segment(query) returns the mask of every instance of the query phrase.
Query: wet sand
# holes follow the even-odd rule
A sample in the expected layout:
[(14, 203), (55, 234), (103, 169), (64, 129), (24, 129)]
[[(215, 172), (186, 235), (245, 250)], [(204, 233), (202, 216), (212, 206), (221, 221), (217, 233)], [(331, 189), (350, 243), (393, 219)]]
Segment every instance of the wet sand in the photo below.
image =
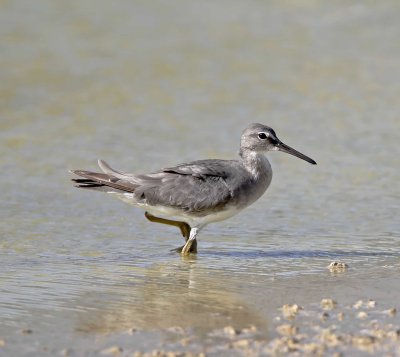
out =
[[(84, 355), (145, 356), (218, 356), (299, 355), (333, 355), (341, 356), (366, 354), (396, 356), (400, 354), (400, 323), (397, 300), (387, 287), (397, 290), (399, 264), (383, 267), (387, 271), (386, 278), (366, 286), (369, 276), (352, 271), (350, 265), (345, 272), (330, 272), (327, 266), (321, 268), (319, 279), (314, 275), (269, 279), (268, 291), (264, 287), (266, 282), (259, 278), (260, 287), (249, 293), (245, 284), (245, 291), (239, 292), (236, 288), (243, 283), (240, 278), (228, 280), (222, 275), (212, 277), (198, 273), (195, 265), (198, 258), (177, 267), (162, 266), (148, 269), (142, 286), (128, 289), (132, 294), (128, 301), (126, 287), (120, 291), (114, 286), (114, 294), (109, 293), (105, 296), (85, 296), (70, 303), (70, 309), (66, 311), (59, 310), (54, 317), (37, 314), (34, 320), (24, 319), (24, 328), (8, 327), (7, 331), (3, 330), (1, 342), (3, 351), (23, 355), (38, 354), (77, 356)], [(369, 299), (365, 295), (379, 297), (375, 300)], [(219, 287), (222, 281), (226, 282), (223, 288)], [(68, 327), (71, 316), (73, 325)]]
[[(400, 353), (400, 326), (392, 323), (397, 313), (395, 308), (383, 310), (378, 308), (378, 303), (373, 300), (364, 301), (360, 300), (351, 305), (342, 306), (332, 299), (322, 299), (319, 307), (314, 304), (304, 307), (297, 304), (286, 304), (277, 311), (273, 319), (273, 326), (275, 330), (267, 340), (254, 325), (241, 329), (235, 329), (232, 325), (210, 332), (208, 336), (219, 339), (219, 346), (204, 347), (204, 341), (200, 341), (183, 329), (175, 327), (166, 331), (177, 335), (181, 340), (171, 346), (158, 350), (147, 352), (136, 351), (132, 354), (137, 357), (154, 356), (203, 356), (210, 355), (214, 356), (223, 355), (252, 356), (269, 355), (273, 356), (292, 355), (337, 356), (367, 354), (395, 356)], [(117, 355), (123, 352), (123, 347), (115, 346), (104, 350), (99, 353)]]
[[(97, 342), (97, 346), (88, 350), (88, 354), (107, 356), (162, 357), (174, 357), (185, 356), (189, 357), (218, 356), (280, 356), (289, 354), (295, 356), (309, 355), (318, 356), (354, 356), (368, 354), (375, 355), (396, 356), (400, 355), (400, 326), (397, 318), (397, 309), (392, 307), (388, 309), (374, 300), (359, 300), (351, 305), (343, 305), (329, 298), (321, 299), (320, 304), (312, 303), (306, 306), (295, 304), (285, 304), (274, 312), (269, 334), (267, 336), (254, 325), (239, 328), (229, 325), (210, 331), (203, 335), (195, 334), (190, 327), (186, 328), (175, 326), (155, 330), (131, 328), (116, 334), (104, 334)], [(31, 343), (35, 346), (34, 353), (39, 353), (66, 356), (74, 356), (82, 353), (73, 346), (68, 346), (60, 350), (50, 349), (44, 344), (32, 338)], [(138, 350), (132, 340), (146, 339), (148, 345)], [(162, 336), (163, 343), (153, 344), (149, 342), (153, 336)], [(36, 334), (33, 330), (26, 329), (19, 332), (24, 337)], [(4, 349), (7, 343), (3, 338), (0, 342), (0, 347)]]

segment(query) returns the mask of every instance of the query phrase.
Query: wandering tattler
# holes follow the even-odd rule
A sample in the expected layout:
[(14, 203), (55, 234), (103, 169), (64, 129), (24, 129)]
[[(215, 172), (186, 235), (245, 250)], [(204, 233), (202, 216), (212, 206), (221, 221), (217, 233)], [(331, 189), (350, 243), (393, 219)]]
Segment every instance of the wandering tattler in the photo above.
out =
[(281, 142), (277, 137), (273, 128), (256, 123), (248, 126), (242, 133), (238, 160), (222, 160), (216, 159), (200, 160), (182, 164), (173, 167), (165, 168), (150, 174), (132, 174), (119, 172), (111, 168), (106, 162), (99, 160), (98, 165), (104, 173), (99, 173), (82, 170), (72, 170), (71, 172), (84, 178), (74, 178), (77, 187), (107, 192), (128, 203), (146, 209), (145, 217), (153, 222), (177, 226), (185, 239), (185, 244), (176, 250), (183, 255), (197, 252), (197, 245), (196, 236), (203, 227), (212, 222), (221, 221), (235, 215), (261, 197), (268, 187), (272, 178), (272, 169), (270, 163), (264, 155), (267, 151), (282, 151), (302, 159), (312, 164), (317, 164), (312, 159)]

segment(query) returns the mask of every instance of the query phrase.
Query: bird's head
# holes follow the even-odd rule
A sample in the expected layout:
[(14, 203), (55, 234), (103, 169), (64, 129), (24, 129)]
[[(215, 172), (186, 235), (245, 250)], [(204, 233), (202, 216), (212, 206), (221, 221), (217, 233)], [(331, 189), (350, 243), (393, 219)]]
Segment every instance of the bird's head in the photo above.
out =
[(249, 150), (255, 152), (280, 151), (290, 154), (306, 161), (310, 163), (315, 165), (316, 163), (313, 159), (288, 146), (278, 139), (274, 130), (267, 126), (262, 124), (254, 123), (247, 127), (243, 132), (241, 138), (241, 151), (245, 150)]

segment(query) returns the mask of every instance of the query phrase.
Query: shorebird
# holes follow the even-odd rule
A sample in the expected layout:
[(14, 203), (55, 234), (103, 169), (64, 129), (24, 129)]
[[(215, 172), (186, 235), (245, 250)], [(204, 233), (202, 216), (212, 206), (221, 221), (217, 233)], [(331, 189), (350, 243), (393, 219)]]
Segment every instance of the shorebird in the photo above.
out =
[(174, 226), (179, 228), (185, 240), (185, 244), (175, 250), (184, 255), (197, 252), (197, 244), (196, 237), (200, 230), (210, 223), (224, 220), (235, 215), (261, 197), (270, 185), (272, 177), (272, 167), (264, 154), (269, 151), (281, 151), (295, 156), (315, 165), (316, 161), (290, 147), (279, 140), (274, 130), (266, 125), (255, 123), (248, 126), (242, 133), (238, 160), (225, 160), (215, 159), (199, 160), (170, 167), (148, 174), (133, 174), (120, 172), (113, 169), (103, 160), (97, 160), (102, 173), (80, 170), (71, 170), (71, 172), (83, 178), (73, 178), (76, 187), (106, 192), (113, 195), (125, 202), (144, 209), (146, 218), (150, 221)]

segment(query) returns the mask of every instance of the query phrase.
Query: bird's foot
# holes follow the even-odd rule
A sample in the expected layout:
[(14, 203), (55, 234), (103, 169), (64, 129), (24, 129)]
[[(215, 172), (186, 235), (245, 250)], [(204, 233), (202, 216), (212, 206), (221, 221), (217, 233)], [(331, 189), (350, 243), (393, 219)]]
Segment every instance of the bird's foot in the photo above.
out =
[[(197, 241), (195, 238), (192, 242), (191, 246), (187, 254), (193, 253), (194, 254), (198, 253), (197, 252)], [(177, 248), (171, 249), (171, 252), (175, 252), (182, 253), (183, 249), (186, 245), (186, 244), (182, 246)]]
[[(186, 256), (193, 252), (192, 250), (193, 248), (195, 253), (196, 252), (197, 252), (196, 245), (195, 247), (194, 244), (195, 240), (196, 239), (189, 239), (183, 247), (181, 251), (181, 255), (184, 256)], [(192, 247), (194, 246), (194, 248)]]

